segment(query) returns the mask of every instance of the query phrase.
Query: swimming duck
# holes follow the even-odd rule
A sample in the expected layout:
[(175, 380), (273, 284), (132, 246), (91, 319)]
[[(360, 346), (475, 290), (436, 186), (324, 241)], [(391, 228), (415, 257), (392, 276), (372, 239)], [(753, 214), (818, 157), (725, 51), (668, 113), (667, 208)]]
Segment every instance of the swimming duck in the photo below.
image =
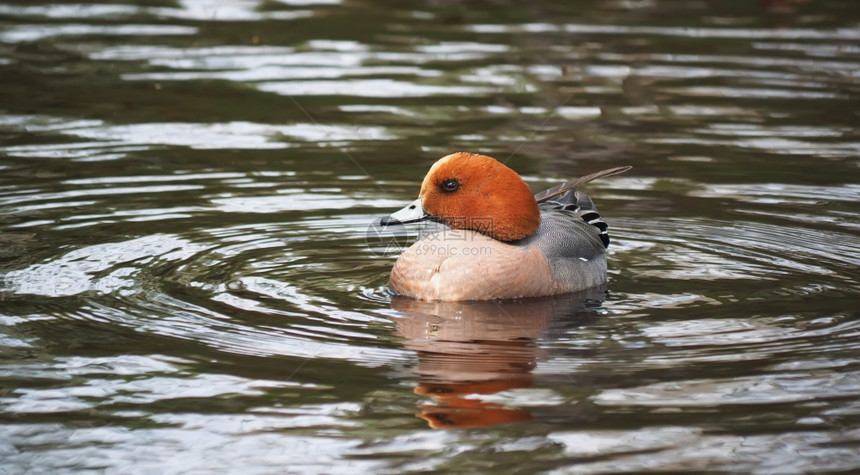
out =
[(382, 220), (384, 226), (429, 220), (444, 224), (442, 230), (420, 239), (402, 253), (391, 271), (389, 286), (396, 294), (427, 301), (454, 301), (503, 299), (546, 296), (578, 291), (607, 283), (606, 249), (609, 244), (607, 229), (591, 199), (576, 188), (595, 179), (622, 173), (632, 167), (621, 167), (600, 171), (533, 195), (530, 189), (515, 171), (489, 156), (460, 152), (445, 156), (432, 165), (421, 186), (418, 199)]

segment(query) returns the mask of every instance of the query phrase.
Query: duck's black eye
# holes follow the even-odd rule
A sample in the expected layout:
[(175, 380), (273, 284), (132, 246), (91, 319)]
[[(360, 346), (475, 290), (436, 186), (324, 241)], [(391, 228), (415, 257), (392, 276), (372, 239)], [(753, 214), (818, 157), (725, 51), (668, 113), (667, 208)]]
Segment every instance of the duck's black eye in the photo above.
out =
[(459, 181), (456, 179), (448, 179), (441, 184), (441, 189), (446, 192), (453, 192), (457, 191), (460, 185)]

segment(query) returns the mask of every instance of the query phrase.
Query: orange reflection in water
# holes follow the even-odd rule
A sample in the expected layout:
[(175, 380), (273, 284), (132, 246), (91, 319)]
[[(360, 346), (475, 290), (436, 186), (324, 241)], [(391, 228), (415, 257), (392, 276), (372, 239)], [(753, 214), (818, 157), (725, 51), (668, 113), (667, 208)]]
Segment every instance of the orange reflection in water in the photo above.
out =
[(553, 324), (569, 319), (579, 319), (584, 315), (594, 317), (593, 307), (605, 297), (605, 288), (595, 288), (584, 292), (562, 296), (511, 301), (461, 302), (425, 302), (397, 297), (392, 299), (392, 308), (403, 314), (397, 321), (396, 333), (404, 338), (403, 345), (417, 353), (418, 361), (411, 371), (422, 377), (414, 393), (434, 399), (432, 404), (419, 404), (417, 417), (426, 420), (432, 429), (443, 429), (480, 427), (531, 420), (533, 416), (526, 410), (486, 399), (490, 396), (507, 390), (531, 387), (534, 383), (532, 371), (539, 361), (547, 357), (546, 352), (537, 342), (549, 338)]

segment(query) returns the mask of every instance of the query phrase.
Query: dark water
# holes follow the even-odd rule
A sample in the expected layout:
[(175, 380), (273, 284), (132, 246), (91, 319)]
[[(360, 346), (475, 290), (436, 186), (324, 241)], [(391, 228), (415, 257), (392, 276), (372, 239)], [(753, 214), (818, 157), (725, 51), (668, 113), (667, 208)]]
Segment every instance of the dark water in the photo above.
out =
[[(367, 2), (344, 0), (166, 0), (157, 2), (94, 3), (2, 2), (0, 9), (0, 458), (2, 473), (86, 471), (121, 473), (494, 471), (515, 472), (729, 471), (774, 473), (860, 470), (860, 29), (860, 11), (852, 1), (588, 1), (565, 7), (554, 2)], [(414, 199), (425, 171), (436, 158), (458, 150), (479, 151), (506, 161), (537, 189), (604, 168), (632, 164), (633, 172), (588, 185), (612, 231), (609, 292), (509, 303), (427, 304), (391, 298), (385, 287), (395, 256), (366, 232), (372, 220)]]

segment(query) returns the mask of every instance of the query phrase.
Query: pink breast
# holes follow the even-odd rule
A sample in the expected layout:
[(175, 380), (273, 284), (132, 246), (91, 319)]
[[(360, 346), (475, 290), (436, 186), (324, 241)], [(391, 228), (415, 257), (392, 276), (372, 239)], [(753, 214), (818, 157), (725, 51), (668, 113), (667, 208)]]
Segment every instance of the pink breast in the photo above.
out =
[(554, 280), (548, 263), (542, 253), (535, 248), (522, 248), (498, 241), (473, 231), (447, 231), (431, 235), (415, 243), (400, 256), (391, 272), (390, 286), (393, 291), (401, 295), (423, 300), (441, 300), (448, 301), (530, 297), (558, 294), (569, 291)]

